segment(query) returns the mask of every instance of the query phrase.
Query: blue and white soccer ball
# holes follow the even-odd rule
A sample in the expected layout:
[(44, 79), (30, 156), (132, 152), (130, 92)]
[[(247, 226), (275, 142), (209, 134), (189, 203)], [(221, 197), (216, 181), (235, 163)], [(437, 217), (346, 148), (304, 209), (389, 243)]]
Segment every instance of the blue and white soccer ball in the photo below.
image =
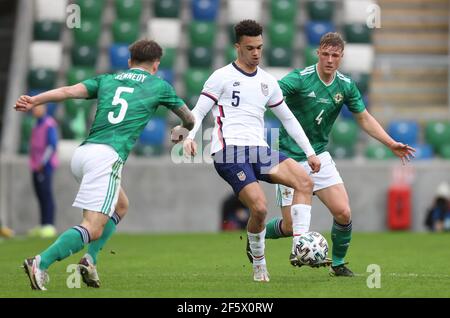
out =
[(327, 257), (328, 253), (328, 244), (326, 239), (318, 232), (311, 231), (305, 233), (301, 235), (297, 244), (295, 248), (295, 252), (298, 260), (304, 265), (314, 266), (319, 264), (325, 261)]

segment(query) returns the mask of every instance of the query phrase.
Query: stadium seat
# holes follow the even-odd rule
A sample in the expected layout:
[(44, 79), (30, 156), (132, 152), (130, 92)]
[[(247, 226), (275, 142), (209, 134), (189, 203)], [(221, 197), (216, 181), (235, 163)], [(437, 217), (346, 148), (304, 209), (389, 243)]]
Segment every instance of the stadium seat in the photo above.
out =
[(428, 144), (432, 145), (433, 148), (436, 153), (442, 154), (441, 147), (446, 144), (450, 143), (450, 121), (431, 121), (426, 123), (425, 130), (425, 140)]
[(160, 105), (155, 112), (152, 118), (157, 117), (167, 118), (167, 117), (169, 110), (167, 107)]
[(262, 9), (262, 1), (258, 0), (228, 0), (226, 2), (228, 6), (228, 23), (233, 25), (240, 22), (242, 20), (247, 19), (251, 19), (257, 21), (261, 21)]
[(42, 89), (47, 90), (53, 88), (54, 88), (56, 80), (56, 71), (45, 69), (40, 68), (38, 69), (33, 69), (29, 70), (28, 77), (28, 84), (29, 88), (34, 89)]
[(387, 131), (390, 136), (395, 140), (410, 145), (418, 143), (419, 131), (419, 124), (415, 121), (409, 120), (396, 120), (389, 123)]
[(128, 68), (128, 64), (129, 54), (128, 46), (124, 44), (112, 44), (109, 49), (109, 53), (111, 69), (114, 70), (123, 70)]
[(186, 87), (186, 95), (197, 95), (201, 93), (205, 82), (207, 80), (211, 73), (210, 69), (190, 68), (189, 67), (184, 74), (184, 79)]
[(233, 44), (236, 42), (235, 35), (234, 26), (235, 25), (231, 24), (227, 26), (227, 30), (229, 37), (230, 43)]
[(80, 109), (82, 109), (84, 113), (85, 117), (85, 120), (87, 120), (89, 116), (94, 102), (93, 100), (81, 99), (69, 99), (64, 102), (64, 104), (65, 118), (69, 118), (71, 120), (75, 119)]
[(74, 45), (71, 50), (71, 52), (72, 64), (76, 66), (82, 66), (93, 67), (95, 68), (97, 61), (98, 52), (98, 48), (93, 46), (83, 45)]
[(287, 23), (294, 23), (294, 19), (296, 15), (297, 11), (297, 0), (271, 0), (270, 5), (270, 9), (272, 20), (280, 21)]
[(30, 46), (30, 68), (35, 69), (42, 68), (56, 71), (60, 69), (62, 61), (62, 46), (60, 42), (52, 41), (33, 41)]
[(194, 67), (209, 68), (212, 66), (213, 58), (213, 51), (211, 48), (207, 47), (191, 47), (188, 51), (188, 58), (189, 66)]
[(371, 7), (370, 6), (376, 3), (372, 0), (344, 0), (343, 3), (343, 21), (346, 23), (365, 23), (369, 13), (367, 10)]
[(127, 19), (137, 21), (139, 21), (141, 15), (142, 9), (142, 1), (140, 0), (115, 0), (115, 4), (116, 14), (119, 19)]
[(341, 68), (343, 72), (352, 73), (356, 73), (356, 72), (368, 74), (372, 72), (374, 61), (374, 48), (372, 45), (364, 44), (346, 44), (344, 56), (342, 60)]
[(391, 152), (389, 148), (388, 148), (384, 145), (380, 143), (371, 143), (366, 147), (365, 152), (365, 157), (372, 160), (383, 160), (395, 158), (395, 155)]
[(47, 20), (60, 22), (64, 22), (66, 19), (66, 9), (68, 4), (68, 0), (34, 0), (35, 16), (35, 21), (43, 21)]
[(431, 145), (427, 144), (411, 144), (412, 147), (416, 149), (414, 160), (424, 160), (433, 159), (434, 157), (433, 147)]
[(276, 78), (278, 80), (280, 80), (285, 76), (291, 71), (291, 68), (287, 67), (265, 67), (265, 70), (270, 74)]
[(162, 145), (165, 143), (167, 122), (166, 119), (159, 117), (153, 117), (148, 123), (142, 132), (139, 138), (139, 142), (144, 145)]
[(306, 35), (308, 42), (309, 45), (319, 45), (320, 41), (320, 38), (325, 34), (329, 32), (335, 32), (335, 27), (333, 23), (331, 22), (324, 22), (308, 21), (305, 26), (306, 30)]
[(189, 109), (193, 109), (195, 106), (198, 100), (200, 95), (197, 93), (198, 94), (193, 94), (186, 96), (185, 100), (186, 104), (187, 105)]
[(76, 67), (69, 68), (66, 74), (66, 81), (67, 85), (74, 85), (81, 82), (85, 80), (93, 77), (96, 75), (95, 70), (94, 68), (82, 67), (78, 67), (74, 66)]
[(445, 144), (440, 147), (440, 153), (441, 157), (447, 160), (450, 160), (450, 142)]
[(192, 21), (189, 26), (189, 30), (190, 46), (196, 46), (213, 47), (217, 32), (216, 31), (216, 25), (214, 22)]
[(351, 24), (346, 24), (344, 27), (344, 36), (347, 43), (372, 43), (372, 30), (368, 28), (366, 24), (364, 23), (355, 23)]
[(79, 45), (83, 44), (88, 45), (94, 46), (98, 46), (101, 29), (99, 20), (94, 20), (82, 19), (80, 28), (74, 28), (73, 31), (74, 38), (74, 42)]
[(269, 35), (270, 45), (273, 47), (282, 47), (291, 48), (293, 43), (295, 26), (292, 24), (281, 22), (276, 21), (272, 21), (269, 25), (268, 29)]
[(77, 112), (74, 118), (67, 116), (63, 119), (61, 125), (60, 124), (63, 139), (72, 139), (81, 140), (85, 138), (87, 134), (86, 119), (86, 114), (84, 109), (80, 108)]
[(218, 14), (220, 4), (220, 0), (192, 0), (191, 3), (192, 15), (194, 20), (207, 21), (215, 21)]
[(278, 47), (274, 48), (269, 48), (268, 53), (266, 53), (267, 59), (267, 64), (272, 67), (290, 67), (292, 64), (293, 53), (292, 48), (287, 48)]
[(330, 0), (309, 0), (307, 3), (307, 10), (310, 20), (319, 21), (329, 21), (333, 20), (335, 2)]
[(334, 125), (331, 132), (331, 141), (336, 145), (345, 146), (350, 147), (356, 144), (358, 136), (358, 129), (357, 125), (354, 121), (348, 120), (338, 120)]
[(148, 21), (147, 27), (148, 37), (156, 41), (163, 47), (175, 48), (178, 47), (181, 39), (181, 21), (177, 19), (163, 18), (153, 18)]
[(331, 155), (334, 159), (346, 159), (351, 158), (354, 156), (355, 152), (355, 147), (354, 145), (350, 146), (346, 146), (340, 145), (330, 144), (327, 150), (328, 150)]
[(175, 78), (174, 71), (171, 69), (165, 69), (159, 68), (157, 73), (155, 74), (159, 77), (163, 79), (172, 85), (174, 84), (174, 76)]
[(175, 60), (177, 53), (177, 52), (176, 48), (163, 48), (163, 55), (161, 59), (160, 68), (173, 68), (174, 66)]
[(120, 43), (131, 44), (139, 38), (139, 21), (127, 20), (115, 20), (112, 27), (113, 43)]
[(310, 46), (306, 46), (304, 50), (304, 63), (303, 67), (306, 67), (317, 63), (318, 61), (317, 51), (317, 47)]
[(347, 75), (355, 82), (355, 83), (361, 94), (364, 95), (369, 92), (370, 74), (358, 72), (354, 72)]
[(19, 149), (19, 153), (22, 154), (27, 154), (29, 149), (29, 142), (31, 134), (32, 129), (34, 124), (34, 120), (30, 113), (24, 115), (22, 118), (21, 127), (21, 133)]
[(35, 21), (34, 26), (34, 40), (45, 41), (59, 41), (60, 39), (62, 27), (62, 23), (61, 22), (45, 20), (46, 21)]
[(154, 15), (157, 17), (176, 18), (180, 17), (179, 16), (180, 10), (180, 0), (154, 0), (153, 7), (154, 11)]
[(225, 63), (230, 63), (236, 60), (237, 58), (237, 53), (235, 47), (232, 45), (231, 45), (226, 48), (225, 57), (226, 60)]
[(81, 14), (82, 19), (86, 18), (96, 20), (100, 20), (102, 15), (104, 4), (104, 0), (77, 0), (77, 4), (80, 6)]

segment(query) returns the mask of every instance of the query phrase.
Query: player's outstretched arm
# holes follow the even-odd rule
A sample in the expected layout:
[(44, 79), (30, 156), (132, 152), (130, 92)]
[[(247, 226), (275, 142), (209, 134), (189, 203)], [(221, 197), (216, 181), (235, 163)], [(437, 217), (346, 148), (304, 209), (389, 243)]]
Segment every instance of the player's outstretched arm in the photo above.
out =
[(361, 128), (371, 136), (387, 146), (395, 155), (401, 159), (403, 164), (415, 157), (414, 156), (414, 152), (417, 151), (412, 147), (396, 141), (392, 139), (373, 116), (365, 109), (363, 112), (355, 114), (354, 115), (357, 121)]
[(299, 146), (305, 153), (307, 157), (309, 166), (311, 167), (313, 173), (319, 172), (321, 164), (320, 161), (316, 156), (315, 152), (310, 143), (308, 138), (305, 133), (302, 127), (284, 101), (281, 104), (275, 107), (271, 108), (272, 111), (277, 117), (285, 128), (288, 133), (296, 142)]
[(33, 96), (23, 95), (19, 97), (14, 106), (15, 110), (25, 112), (29, 111), (33, 107), (51, 102), (58, 102), (73, 98), (88, 98), (88, 92), (86, 88), (83, 84), (80, 83), (72, 86), (66, 86), (44, 92), (40, 94)]

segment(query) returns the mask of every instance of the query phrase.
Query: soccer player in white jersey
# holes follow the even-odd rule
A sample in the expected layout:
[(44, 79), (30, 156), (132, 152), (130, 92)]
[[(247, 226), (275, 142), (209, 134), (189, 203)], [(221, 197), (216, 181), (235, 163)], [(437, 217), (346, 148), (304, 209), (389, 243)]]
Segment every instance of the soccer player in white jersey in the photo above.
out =
[(264, 112), (269, 106), (299, 146), (305, 151), (309, 165), (314, 173), (320, 170), (320, 163), (302, 128), (283, 100), (282, 92), (275, 78), (258, 67), (263, 46), (262, 27), (254, 20), (243, 20), (235, 26), (237, 58), (235, 62), (215, 71), (206, 82), (200, 97), (193, 111), (196, 124), (185, 140), (183, 145), (185, 154), (195, 155), (197, 146), (194, 139), (204, 117), (211, 109), (215, 118), (215, 126), (212, 138), (211, 152), (216, 170), (221, 177), (230, 184), (237, 196), (251, 210), (247, 228), (248, 240), (252, 255), (254, 280), (268, 282), (269, 278), (264, 254), (265, 246), (265, 220), (267, 212), (266, 197), (257, 180), (286, 185), (295, 188), (295, 194), (291, 211), (293, 222), (293, 247), (305, 222), (309, 224), (312, 193), (312, 180), (298, 164), (281, 153), (270, 149), (264, 139)]

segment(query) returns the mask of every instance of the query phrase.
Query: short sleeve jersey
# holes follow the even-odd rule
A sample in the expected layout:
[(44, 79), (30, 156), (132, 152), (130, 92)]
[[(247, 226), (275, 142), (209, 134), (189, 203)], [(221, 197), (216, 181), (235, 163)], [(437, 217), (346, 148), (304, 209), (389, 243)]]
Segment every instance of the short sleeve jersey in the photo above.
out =
[[(302, 70), (298, 69), (292, 71), (279, 81), (286, 103), (300, 123), (309, 139), (312, 146), (317, 155), (325, 151), (327, 146), (331, 129), (343, 106), (345, 104), (351, 112), (356, 113), (364, 111), (365, 107), (361, 95), (354, 82), (348, 77), (337, 71), (334, 80), (329, 84), (325, 84), (320, 78), (317, 72), (317, 64), (308, 67)], [(298, 161), (302, 161), (306, 160), (306, 156), (301, 149), (282, 127), (280, 131), (280, 139), (279, 146), (281, 151), (290, 157)]]
[(267, 107), (275, 107), (279, 105), (283, 102), (283, 96), (279, 85), (274, 77), (258, 67), (256, 71), (252, 73), (248, 73), (241, 69), (234, 62), (226, 66), (215, 71), (204, 84), (202, 94), (212, 99), (216, 103), (211, 110), (215, 120), (215, 125), (212, 136), (211, 154), (223, 149), (226, 145), (247, 146), (268, 146), (264, 138), (264, 114)]
[(88, 136), (83, 143), (97, 143), (109, 145), (116, 150), (122, 160), (125, 161), (140, 134), (159, 106), (162, 105), (172, 110), (180, 107), (185, 104), (176, 94), (172, 86), (165, 81), (141, 69), (134, 68), (129, 70), (113, 74), (104, 74), (82, 82), (87, 89), (89, 97), (98, 99), (95, 117)]

